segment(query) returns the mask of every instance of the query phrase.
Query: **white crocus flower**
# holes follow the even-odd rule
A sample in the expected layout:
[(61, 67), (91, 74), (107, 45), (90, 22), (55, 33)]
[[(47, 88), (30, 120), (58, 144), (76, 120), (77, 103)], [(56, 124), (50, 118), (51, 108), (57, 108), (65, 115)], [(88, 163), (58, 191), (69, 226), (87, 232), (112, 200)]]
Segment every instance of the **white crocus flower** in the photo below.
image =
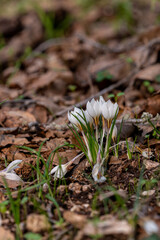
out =
[[(112, 133), (112, 139), (115, 143), (117, 136), (117, 129), (116, 125), (114, 125)], [(109, 132), (110, 134), (111, 131), (111, 126)]]
[(4, 170), (1, 170), (7, 173), (12, 172), (13, 173), (14, 172), (15, 174), (14, 170), (20, 167), (18, 165), (23, 161), (21, 160), (15, 160), (9, 164)]
[(53, 168), (50, 173), (51, 175), (54, 174), (54, 178), (56, 179), (59, 178), (63, 178), (67, 172), (68, 170), (67, 171), (68, 164), (69, 163), (65, 164), (59, 165)]
[(54, 174), (54, 179), (61, 178), (59, 179), (63, 178), (68, 171), (69, 166), (76, 160), (80, 157), (81, 157), (85, 154), (83, 152), (81, 153), (75, 157), (70, 161), (65, 164), (59, 165), (55, 167), (51, 170), (49, 174), (51, 175)]
[(88, 100), (86, 107), (87, 111), (92, 118), (94, 119), (96, 128), (96, 139), (98, 142), (98, 130), (99, 118), (102, 112), (101, 110), (101, 106), (104, 102), (104, 100), (102, 96), (101, 96), (98, 102), (98, 99), (97, 101), (93, 98), (90, 103)]
[(23, 180), (16, 174), (14, 170), (20, 167), (18, 165), (23, 161), (21, 160), (15, 160), (9, 164), (5, 169), (0, 171), (0, 177), (3, 181), (3, 178), (7, 180), (16, 181), (18, 185), (18, 182), (20, 186), (23, 182)]
[(90, 123), (91, 126), (93, 123), (93, 119), (87, 111), (86, 109), (84, 112), (85, 117), (87, 122)]
[(106, 182), (106, 178), (104, 176), (104, 167), (102, 166), (103, 162), (103, 160), (101, 160), (100, 148), (97, 155), (97, 161), (93, 168), (92, 172), (92, 176), (95, 182), (100, 183), (104, 182), (105, 180)]
[(101, 114), (101, 110), (100, 103), (97, 99), (97, 101), (94, 99), (92, 99), (90, 103), (88, 100), (86, 107), (87, 111), (90, 115), (95, 121), (95, 125), (97, 126), (99, 122), (99, 117)]
[(103, 103), (105, 103), (105, 101), (103, 97), (101, 96), (100, 95), (99, 102), (102, 106)]
[(75, 106), (74, 111), (68, 112), (68, 119), (71, 123), (77, 127), (78, 127), (78, 129), (82, 130), (81, 123), (84, 125), (85, 125), (84, 116), (84, 112), (80, 109), (76, 107)]
[[(118, 105), (117, 103), (113, 104), (109, 99), (108, 101), (102, 104), (101, 107), (103, 118), (107, 120), (107, 125), (108, 129), (110, 128), (112, 121), (114, 118), (116, 114), (117, 116), (119, 109)], [(103, 123), (104, 125), (104, 120)]]

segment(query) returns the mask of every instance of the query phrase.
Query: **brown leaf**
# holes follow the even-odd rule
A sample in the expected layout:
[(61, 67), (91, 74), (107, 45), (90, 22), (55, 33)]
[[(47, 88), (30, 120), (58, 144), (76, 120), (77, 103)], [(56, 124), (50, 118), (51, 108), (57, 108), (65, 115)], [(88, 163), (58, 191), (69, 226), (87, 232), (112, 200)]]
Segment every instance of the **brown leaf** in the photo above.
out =
[(149, 169), (155, 168), (159, 166), (160, 166), (160, 163), (154, 161), (148, 160), (144, 160), (143, 162), (146, 168), (146, 169), (151, 170)]
[(10, 78), (8, 84), (9, 87), (12, 88), (23, 88), (21, 89), (25, 88), (28, 82), (28, 78), (26, 74), (24, 72), (20, 71), (19, 72), (15, 74), (11, 77)]
[(4, 181), (4, 177), (0, 176), (0, 185), (5, 186), (6, 184), (4, 183), (7, 183), (7, 186), (10, 188), (15, 188), (19, 186), (23, 186), (24, 182), (23, 181), (19, 179), (20, 180), (6, 179), (6, 177)]
[(158, 113), (160, 113), (160, 92), (158, 92), (158, 93), (154, 95), (147, 99), (147, 106), (145, 110), (146, 111), (154, 115), (154, 116)]
[(13, 135), (1, 135), (0, 138), (0, 145), (4, 147), (5, 146), (9, 144), (19, 145), (23, 146), (22, 145), (29, 143), (29, 141), (25, 138), (17, 138)]
[(8, 229), (7, 231), (4, 227), (0, 227), (0, 240), (15, 240), (15, 238), (13, 234), (14, 233), (11, 233)]
[(85, 215), (81, 215), (70, 211), (65, 211), (63, 215), (64, 219), (75, 227), (79, 229), (83, 228), (87, 221), (87, 219)]
[(156, 77), (156, 76), (160, 74), (160, 64), (154, 64), (156, 65), (152, 65), (138, 72), (135, 77), (137, 79), (143, 80), (154, 81)]
[(36, 214), (32, 213), (34, 214), (30, 214), (27, 218), (26, 223), (27, 230), (35, 233), (46, 231), (50, 231), (48, 230), (52, 227), (51, 226), (46, 216), (44, 215)]
[(94, 223), (90, 223), (86, 224), (83, 231), (84, 231), (84, 234), (89, 236), (92, 235), (102, 235), (121, 234), (128, 235), (132, 234), (132, 232), (133, 230), (131, 225), (125, 220), (117, 220), (115, 217), (111, 216), (105, 220)]
[(28, 123), (32, 122), (36, 122), (36, 119), (35, 118), (31, 113), (23, 111), (12, 111), (14, 110), (9, 111), (5, 111), (1, 110), (0, 113), (0, 122), (3, 122), (4, 126), (7, 127), (17, 127), (21, 126), (28, 125)]
[(114, 192), (115, 191), (104, 192), (104, 193), (99, 195), (100, 202), (101, 201), (102, 201), (107, 198), (109, 198), (116, 195), (116, 194), (120, 196), (125, 199), (126, 197), (127, 199), (127, 195), (126, 192), (122, 189), (120, 189), (118, 190)]

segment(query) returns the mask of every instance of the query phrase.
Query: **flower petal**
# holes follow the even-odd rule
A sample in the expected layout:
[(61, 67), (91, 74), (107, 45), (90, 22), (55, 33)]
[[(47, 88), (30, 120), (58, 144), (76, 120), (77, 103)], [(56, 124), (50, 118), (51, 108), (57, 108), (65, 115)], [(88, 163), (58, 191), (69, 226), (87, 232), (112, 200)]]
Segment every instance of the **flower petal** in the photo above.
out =
[(91, 103), (92, 102), (87, 102), (86, 108), (88, 113), (90, 114), (90, 116), (94, 118), (96, 115), (96, 114), (93, 107), (93, 102)]
[(21, 160), (15, 160), (11, 162), (6, 168), (7, 169), (2, 170), (5, 171), (7, 173), (11, 172), (20, 167), (18, 165), (23, 161)]

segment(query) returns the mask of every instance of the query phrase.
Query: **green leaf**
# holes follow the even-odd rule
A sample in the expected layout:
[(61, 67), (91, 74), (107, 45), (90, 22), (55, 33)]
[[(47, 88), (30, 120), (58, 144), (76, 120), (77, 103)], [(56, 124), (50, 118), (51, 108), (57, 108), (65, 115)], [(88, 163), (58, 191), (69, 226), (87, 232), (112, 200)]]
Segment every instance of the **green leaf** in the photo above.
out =
[(108, 98), (112, 98), (116, 96), (114, 94), (110, 94), (109, 93)]
[(148, 89), (149, 92), (152, 93), (155, 91), (154, 87), (153, 86), (149, 86)]
[(73, 92), (76, 90), (77, 86), (75, 85), (70, 85), (69, 84), (68, 89)]
[(159, 83), (160, 83), (160, 74), (156, 76), (155, 80)]
[(143, 85), (146, 87), (150, 86), (150, 82), (149, 81), (145, 81), (144, 80)]
[(142, 239), (144, 240), (159, 240), (160, 239), (158, 235), (154, 234), (151, 235), (145, 238)]
[(131, 63), (133, 63), (134, 62), (132, 58), (130, 57), (126, 57), (126, 62)]
[(30, 232), (28, 233), (27, 233), (24, 235), (25, 239), (30, 240), (41, 240), (42, 238), (43, 237), (39, 234)]
[(101, 71), (97, 73), (95, 81), (97, 82), (101, 82), (106, 79), (110, 80), (113, 79), (113, 75), (112, 75), (107, 71)]
[(117, 95), (117, 97), (123, 96), (124, 94), (124, 92), (119, 92)]
[(21, 204), (25, 204), (28, 200), (28, 197), (26, 196), (24, 196), (21, 201)]

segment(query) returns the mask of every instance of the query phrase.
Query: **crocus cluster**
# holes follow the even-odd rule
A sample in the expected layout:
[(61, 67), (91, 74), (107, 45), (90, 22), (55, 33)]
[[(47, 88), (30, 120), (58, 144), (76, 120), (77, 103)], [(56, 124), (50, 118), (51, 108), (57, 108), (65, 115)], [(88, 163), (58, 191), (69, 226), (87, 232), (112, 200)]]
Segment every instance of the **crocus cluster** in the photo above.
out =
[(103, 175), (104, 171), (104, 167), (102, 166), (107, 158), (108, 151), (109, 145), (109, 136), (111, 136), (113, 141), (115, 142), (117, 135), (117, 129), (114, 119), (116, 119), (119, 109), (117, 102), (113, 104), (109, 99), (107, 103), (101, 95), (98, 101), (93, 98), (91, 101), (87, 101), (86, 110), (78, 109), (80, 108), (75, 107), (73, 111), (68, 112), (68, 118), (74, 127), (74, 128), (78, 129), (81, 133), (83, 137), (86, 148), (86, 153), (85, 151), (86, 156), (91, 164), (94, 165), (92, 172), (93, 179), (97, 182), (101, 182), (105, 181), (105, 177)]

